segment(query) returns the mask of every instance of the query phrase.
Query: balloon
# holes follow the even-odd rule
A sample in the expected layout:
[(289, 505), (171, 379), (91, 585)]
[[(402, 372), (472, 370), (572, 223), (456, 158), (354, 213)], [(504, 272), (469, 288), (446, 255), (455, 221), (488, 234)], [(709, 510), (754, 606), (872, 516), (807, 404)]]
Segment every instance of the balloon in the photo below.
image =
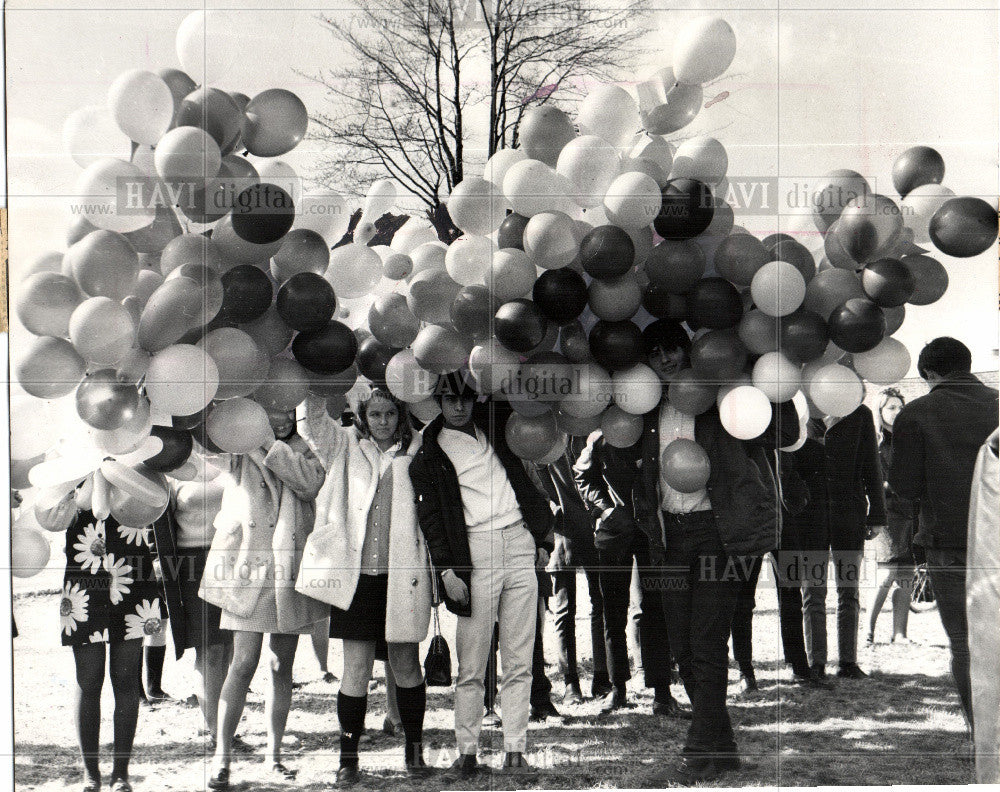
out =
[(595, 207), (601, 205), (605, 195), (619, 171), (620, 157), (618, 150), (604, 138), (589, 134), (585, 134), (570, 141), (561, 151), (556, 167), (556, 172), (568, 180), (572, 189), (571, 197), (580, 207)]
[(487, 281), (495, 298), (501, 303), (524, 296), (531, 292), (536, 279), (536, 269), (528, 255), (521, 250), (511, 248), (498, 250), (494, 255)]
[(719, 415), (722, 425), (730, 435), (741, 440), (750, 440), (759, 436), (766, 430), (771, 421), (773, 409), (768, 397), (757, 388), (749, 385), (737, 385), (722, 396), (719, 405)]
[(670, 487), (682, 493), (695, 493), (705, 488), (710, 477), (710, 464), (708, 456), (704, 449), (692, 440), (679, 438), (670, 442), (663, 451), (660, 461), (663, 478)]
[(359, 372), (356, 364), (352, 364), (342, 371), (332, 375), (320, 375), (307, 371), (309, 378), (309, 392), (325, 398), (345, 395), (358, 382)]
[(564, 146), (576, 136), (574, 127), (568, 116), (562, 111), (550, 104), (529, 107), (523, 114), (518, 131), (520, 147), (529, 159), (538, 160), (554, 168), (560, 153)]
[(119, 303), (107, 297), (93, 297), (80, 304), (71, 317), (69, 327), (70, 339), (76, 349), (84, 359), (101, 366), (114, 366), (127, 355), (133, 345), (136, 330), (129, 312)]
[(140, 144), (155, 145), (169, 128), (174, 114), (173, 96), (169, 88), (162, 78), (151, 72), (139, 70), (130, 70), (119, 75), (112, 84), (108, 93), (108, 105), (117, 124), (128, 137)]
[(187, 126), (201, 128), (213, 138), (223, 153), (231, 151), (235, 146), (240, 135), (244, 117), (240, 108), (229, 94), (219, 89), (202, 87), (188, 94), (181, 102), (177, 112), (176, 125), (180, 127)]
[(943, 180), (945, 172), (945, 164), (943, 159), (937, 151), (927, 146), (917, 146), (906, 150), (895, 161), (892, 172), (893, 184), (900, 196), (905, 199), (914, 188), (930, 184), (940, 184)]
[(155, 254), (161, 252), (167, 244), (181, 233), (181, 228), (173, 209), (164, 205), (157, 205), (154, 210), (155, 218), (151, 224), (135, 231), (128, 232), (123, 235), (138, 253)]
[(471, 344), (467, 344), (466, 339), (454, 330), (437, 325), (426, 325), (418, 334), (412, 345), (412, 350), (417, 364), (422, 368), (437, 374), (446, 374), (456, 371), (467, 362)]
[(201, 306), (196, 306), (197, 311), (194, 315), (194, 322), (199, 325), (209, 324), (219, 314), (224, 302), (224, 289), (221, 277), (216, 270), (202, 264), (192, 263), (186, 263), (171, 271), (166, 280), (190, 279), (196, 284), (201, 294)]
[(649, 226), (661, 209), (662, 195), (658, 183), (647, 174), (631, 171), (619, 176), (612, 182), (604, 199), (604, 208), (611, 223), (625, 229), (637, 229)]
[(713, 261), (716, 271), (724, 278), (741, 287), (749, 286), (755, 275), (772, 257), (761, 241), (748, 234), (738, 234), (724, 238), (715, 252)]
[(331, 253), (328, 267), (324, 275), (340, 299), (353, 299), (367, 295), (376, 287), (382, 276), (382, 263), (377, 254), (369, 247), (356, 243), (351, 243), (337, 248)]
[(913, 231), (915, 244), (923, 244), (930, 241), (929, 230), (930, 220), (939, 208), (950, 198), (954, 196), (954, 192), (948, 188), (937, 184), (927, 184), (913, 189), (900, 204), (905, 227)]
[(213, 83), (226, 75), (242, 48), (238, 30), (229, 14), (216, 10), (200, 10), (191, 13), (185, 17), (178, 29), (176, 37), (176, 51), (182, 68), (200, 83)]
[(411, 257), (407, 255), (399, 253), (390, 253), (383, 261), (383, 276), (390, 280), (402, 280), (410, 276), (413, 270), (413, 262)]
[(726, 21), (720, 17), (703, 16), (690, 21), (683, 25), (676, 35), (673, 46), (673, 62), (678, 82), (695, 85), (708, 82), (722, 75), (732, 62), (736, 51), (736, 37), (734, 31)]
[(642, 361), (641, 331), (636, 324), (629, 320), (611, 322), (601, 320), (594, 325), (589, 334), (589, 342), (592, 354), (596, 362), (605, 368), (611, 370), (624, 369)]
[(218, 404), (208, 415), (205, 425), (209, 438), (222, 450), (231, 453), (248, 453), (263, 444), (268, 438), (274, 436), (264, 407), (249, 399), (243, 398), (236, 398)]
[(494, 393), (501, 389), (517, 372), (520, 366), (520, 359), (518, 355), (502, 346), (495, 338), (489, 338), (484, 343), (473, 348), (469, 356), (469, 370), (475, 380), (477, 389), (483, 393)]
[(232, 230), (242, 239), (253, 244), (264, 245), (275, 243), (282, 239), (291, 228), (295, 218), (295, 210), (292, 198), (285, 190), (276, 185), (268, 183), (258, 183), (247, 187), (237, 195), (231, 217)]
[(841, 306), (833, 311), (828, 321), (828, 325), (830, 340), (846, 352), (864, 352), (872, 349), (881, 341), (885, 334), (885, 319), (880, 308), (868, 299), (854, 298), (847, 301)]
[(558, 338), (560, 350), (571, 362), (585, 362), (591, 359), (588, 339), (581, 322), (577, 320), (560, 328)]
[(935, 259), (924, 255), (905, 256), (901, 262), (912, 272), (915, 289), (909, 299), (909, 303), (913, 305), (926, 305), (934, 303), (941, 298), (947, 289), (949, 281), (947, 272), (943, 265)]
[(268, 376), (269, 360), (267, 356), (244, 331), (235, 328), (223, 327), (211, 331), (197, 344), (209, 354), (216, 365), (219, 377), (219, 385), (215, 395), (215, 399), (227, 399), (237, 396), (247, 396), (259, 387)]
[(886, 258), (870, 263), (861, 273), (862, 288), (875, 304), (884, 308), (902, 305), (909, 300), (915, 290), (915, 282), (913, 274), (907, 266), (897, 259)]
[[(553, 269), (564, 267), (574, 261), (579, 251), (580, 244), (576, 234), (574, 221), (563, 212), (543, 212), (533, 216), (526, 225), (523, 235), (524, 250), (532, 259), (535, 264), (546, 269)], [(485, 265), (489, 268), (489, 260)]]
[(911, 362), (910, 354), (903, 343), (895, 339), (886, 337), (875, 347), (867, 352), (855, 353), (852, 358), (854, 370), (863, 378), (879, 385), (891, 385), (903, 379), (909, 370)]
[(803, 307), (819, 315), (822, 319), (826, 320), (834, 310), (848, 300), (855, 298), (867, 298), (860, 281), (854, 273), (839, 269), (829, 269), (818, 273), (807, 286)]
[(106, 430), (118, 429), (135, 415), (139, 405), (139, 395), (134, 385), (119, 380), (114, 369), (102, 369), (87, 376), (76, 390), (77, 413), (84, 422), (97, 429)]
[(734, 327), (738, 324), (743, 312), (742, 298), (736, 288), (724, 278), (710, 277), (698, 281), (687, 298), (688, 318), (699, 326), (715, 329)]
[(456, 297), (450, 309), (450, 316), (455, 328), (460, 335), (477, 340), (488, 338), (492, 332), (491, 321), (499, 304), (492, 297), (488, 288), (482, 285), (470, 285), (462, 288)]
[(222, 162), (222, 156), (219, 146), (213, 138), (202, 129), (190, 126), (181, 126), (169, 131), (161, 138), (156, 147), (154, 161), (157, 173), (167, 182), (181, 182), (194, 179), (210, 179), (218, 176)]
[(411, 256), (413, 263), (412, 276), (428, 270), (439, 270), (446, 271), (446, 259), (448, 247), (440, 241), (435, 241), (422, 244), (413, 250)]
[(761, 356), (754, 365), (752, 375), (753, 385), (766, 395), (769, 400), (774, 403), (779, 403), (790, 400), (801, 387), (800, 366), (790, 361), (782, 352), (768, 352)]
[(894, 334), (902, 325), (905, 318), (906, 311), (905, 306), (899, 306), (895, 307), (882, 309), (886, 320), (886, 337)]
[(404, 296), (395, 292), (376, 298), (368, 312), (368, 325), (373, 335), (385, 345), (398, 348), (409, 346), (415, 338), (420, 328), (420, 322), (410, 309)]
[(432, 398), (429, 398), (409, 405), (409, 410), (411, 414), (425, 425), (429, 423), (441, 413), (440, 408), (436, 400)]
[(132, 475), (133, 480), (140, 478), (146, 481), (144, 489), (148, 489), (150, 493), (157, 491), (162, 494), (151, 502), (129, 491), (113, 486), (110, 492), (111, 501), (110, 506), (111, 515), (122, 525), (132, 527), (147, 527), (161, 517), (169, 503), (169, 490), (166, 479), (163, 473), (151, 470), (143, 466), (132, 469), (126, 468)]
[(318, 374), (335, 374), (347, 368), (353, 363), (357, 353), (358, 343), (355, 335), (345, 324), (332, 319), (325, 327), (319, 330), (299, 333), (293, 340), (292, 351), (295, 359), (307, 369)]
[(676, 240), (689, 239), (700, 234), (710, 226), (714, 211), (714, 200), (712, 192), (708, 186), (697, 180), (680, 178), (670, 180), (662, 193), (662, 205), (659, 213), (653, 220), (655, 231), (665, 239)]
[(197, 85), (188, 74), (178, 69), (168, 68), (157, 69), (156, 74), (162, 79), (171, 91), (174, 112), (172, 126), (176, 126), (176, 114), (184, 98), (194, 91)]
[(682, 142), (673, 155), (672, 167), (669, 178), (684, 178), (697, 180), (705, 184), (714, 185), (718, 183), (725, 177), (728, 166), (728, 156), (723, 146), (717, 139), (705, 136), (690, 138)]
[(498, 246), (501, 250), (509, 248), (524, 250), (523, 235), (530, 218), (520, 214), (513, 212), (504, 219), (498, 229), (497, 236), (497, 240)]
[(706, 265), (704, 253), (692, 240), (673, 241), (665, 240), (654, 246), (644, 266), (644, 270), (652, 282), (676, 294), (683, 294), (690, 291), (704, 275)]
[(633, 415), (622, 410), (616, 405), (611, 405), (603, 414), (601, 420), (601, 428), (606, 442), (610, 445), (617, 448), (626, 448), (635, 444), (641, 438), (643, 423), (642, 416)]
[(719, 329), (710, 331), (694, 340), (691, 350), (691, 364), (695, 375), (701, 380), (707, 383), (722, 384), (736, 380), (742, 372), (747, 360), (747, 352), (734, 329)]
[(556, 201), (557, 180), (555, 171), (547, 164), (537, 159), (527, 159), (515, 163), (505, 174), (503, 184), (503, 193), (515, 212), (526, 217), (554, 208)]
[(413, 351), (405, 349), (395, 354), (386, 367), (385, 378), (389, 391), (395, 396), (406, 403), (415, 403), (432, 396), (437, 380), (435, 375), (420, 367), (416, 361)]
[(635, 315), (642, 302), (643, 292), (638, 278), (632, 272), (618, 278), (594, 279), (588, 289), (588, 303), (591, 310), (598, 319), (611, 322), (626, 320)]
[(639, 363), (627, 369), (617, 371), (612, 374), (613, 396), (615, 404), (625, 412), (635, 415), (642, 415), (655, 408), (660, 402), (663, 386), (657, 374), (647, 365)]
[(64, 148), (79, 166), (85, 168), (104, 158), (113, 157), (122, 160), (128, 159), (132, 145), (127, 135), (119, 128), (106, 104), (82, 107), (72, 112), (65, 120), (62, 130), (62, 140)]
[(812, 375), (807, 384), (809, 397), (821, 413), (832, 416), (843, 417), (854, 411), (863, 402), (864, 386), (856, 374), (848, 368), (835, 364), (830, 364), (819, 369)]
[(43, 571), (48, 564), (51, 552), (50, 544), (43, 532), (24, 526), (20, 526), (11, 533), (11, 574), (18, 578), (29, 578)]
[(994, 245), (998, 235), (998, 216), (996, 207), (979, 198), (971, 197), (958, 197), (948, 199), (936, 210), (929, 223), (929, 237), (937, 248), (947, 255), (963, 258), (975, 256), (987, 250)]
[(671, 67), (664, 67), (636, 85), (642, 124), (648, 134), (655, 135), (665, 135), (687, 126), (697, 115), (701, 108), (703, 97), (703, 91), (700, 85), (689, 85), (678, 82)]
[(89, 165), (78, 177), (74, 186), (74, 194), (79, 197), (74, 199), (72, 207), (74, 213), (94, 226), (112, 232), (130, 232), (149, 226), (155, 219), (154, 207), (145, 205), (140, 197), (139, 206), (135, 205), (131, 197), (137, 184), (141, 195), (142, 187), (148, 183), (148, 177), (131, 163), (111, 158), (101, 158)]
[(619, 227), (612, 225), (603, 225), (592, 230), (583, 239), (580, 245), (580, 256), (583, 268), (591, 276), (597, 278), (613, 278), (623, 275), (631, 269), (634, 263), (635, 253), (634, 245), (629, 235)]
[(818, 314), (806, 308), (802, 308), (781, 318), (780, 331), (781, 351), (790, 361), (800, 364), (814, 360), (822, 355), (826, 348), (829, 339), (827, 325)]
[[(793, 239), (781, 239), (769, 246), (765, 243), (765, 247), (769, 252), (769, 260), (777, 260), (789, 262), (798, 269), (807, 284), (816, 274), (816, 263), (813, 256), (805, 246)], [(716, 266), (718, 269), (718, 253), (716, 253)], [(740, 235), (741, 238), (748, 235)]]
[(751, 353), (760, 355), (778, 350), (778, 338), (779, 322), (775, 317), (771, 317), (756, 309), (752, 309), (744, 314), (737, 328), (740, 339)]
[(387, 364), (399, 350), (387, 346), (373, 336), (369, 336), (360, 342), (356, 359), (356, 363), (361, 374), (373, 382), (384, 382)]
[[(319, 234), (327, 243), (332, 244), (339, 242), (347, 230), (350, 220), (350, 213), (343, 197), (334, 192), (311, 192), (304, 194), (296, 204), (297, 213), (293, 229), (311, 230)], [(394, 243), (400, 238), (398, 231)]]
[(456, 283), (465, 286), (483, 282), (489, 270), (492, 257), (495, 250), (494, 243), (486, 236), (466, 236), (459, 237), (448, 247), (445, 257), (445, 264), (447, 272)]
[(14, 371), (16, 379), (27, 393), (38, 398), (50, 399), (64, 396), (72, 392), (80, 382), (86, 372), (86, 363), (74, 346), (64, 339), (46, 336), (31, 339), (23, 350), (16, 350)]
[(875, 258), (892, 243), (903, 227), (902, 215), (897, 205), (888, 197), (876, 194), (869, 195), (849, 201), (838, 219), (836, 229), (832, 231), (852, 258), (863, 263)]
[(151, 296), (142, 311), (138, 325), (137, 341), (140, 347), (151, 352), (157, 352), (174, 344), (204, 318), (203, 309), (205, 302), (205, 297), (203, 289), (196, 280), (188, 277), (175, 277), (164, 282)]
[(218, 316), (220, 320), (242, 323), (251, 321), (261, 316), (271, 305), (273, 290), (270, 280), (264, 272), (255, 266), (247, 264), (231, 268), (222, 275), (223, 295), (223, 304)]
[(215, 395), (219, 384), (219, 373), (216, 364), (203, 349), (192, 345), (176, 344), (154, 354), (147, 369), (145, 382), (146, 394), (154, 408), (166, 414), (184, 416), (194, 414), (206, 407)]
[(411, 281), (407, 303), (412, 314), (422, 321), (433, 323), (448, 323), (450, 319), (450, 308), (462, 287), (457, 283), (443, 270), (425, 270), (414, 275)]
[(277, 358), (271, 361), (267, 379), (261, 386), (254, 391), (254, 399), (268, 410), (283, 411), (292, 411), (308, 396), (309, 376), (305, 369), (295, 361), (284, 358)]
[(213, 240), (200, 234), (182, 234), (174, 238), (164, 247), (160, 257), (160, 271), (165, 276), (169, 275), (173, 270), (190, 263), (203, 265), (219, 272), (225, 269), (223, 258), (217, 246)]
[(139, 397), (138, 406), (133, 416), (127, 420), (118, 429), (107, 431), (98, 429), (93, 432), (95, 444), (106, 453), (117, 455), (126, 455), (137, 451), (151, 435), (153, 427), (150, 403), (145, 397)]
[(75, 282), (70, 278), (56, 272), (40, 272), (26, 278), (17, 288), (15, 311), (20, 322), (31, 332), (37, 335), (67, 336), (70, 317), (83, 298)]
[(105, 296), (119, 302), (130, 294), (135, 287), (139, 270), (138, 255), (123, 234), (98, 229), (70, 247), (64, 257), (64, 266), (70, 268), (77, 283), (84, 294), (91, 296)]
[(785, 316), (797, 310), (802, 304), (806, 294), (806, 284), (799, 270), (791, 263), (780, 261), (770, 261), (760, 268), (754, 276), (751, 285), (751, 292), (755, 306), (765, 314), (777, 317)]
[(856, 171), (845, 169), (830, 171), (812, 193), (813, 218), (819, 231), (825, 233), (841, 215), (848, 203), (856, 199), (862, 199), (871, 193), (867, 181)]
[(145, 460), (143, 464), (151, 470), (159, 472), (169, 472), (177, 469), (187, 461), (193, 448), (193, 439), (190, 432), (162, 426), (152, 426), (151, 435), (160, 439), (163, 444), (163, 450), (157, 454)]
[(591, 135), (600, 137), (616, 146), (621, 146), (634, 135), (641, 122), (636, 102), (626, 90), (618, 86), (609, 85), (598, 87), (590, 91), (579, 106), (577, 120), (581, 135)]
[(314, 331), (323, 328), (333, 316), (337, 303), (333, 288), (322, 276), (312, 272), (301, 272), (288, 279), (279, 289), (276, 302), (276, 309), (279, 315), (293, 329), (301, 331)]
[(569, 268), (544, 271), (535, 282), (532, 292), (532, 299), (545, 318), (564, 326), (578, 317), (587, 305), (588, 295), (587, 285), (580, 274)]
[(559, 440), (561, 434), (556, 424), (554, 415), (548, 412), (536, 417), (527, 417), (517, 413), (510, 414), (505, 427), (505, 436), (509, 447), (519, 458), (531, 461), (539, 460), (548, 453)]
[(680, 370), (669, 383), (668, 390), (668, 398), (671, 405), (684, 414), (695, 416), (703, 413), (716, 404), (717, 385), (701, 381), (690, 367)]
[(545, 335), (548, 323), (538, 306), (528, 299), (515, 299), (501, 305), (494, 316), (494, 331), (499, 341), (510, 350), (524, 354), (528, 352), (541, 342)]
[(517, 162), (524, 160), (528, 158), (525, 152), (519, 149), (500, 149), (491, 156), (484, 167), (483, 177), (498, 187), (502, 187), (504, 177), (511, 166)]
[(452, 191), (447, 203), (448, 212), (456, 226), (466, 234), (479, 235), (487, 235), (498, 229), (505, 217), (509, 204), (499, 189), (491, 182), (483, 178), (473, 176), (464, 178)]
[(662, 287), (651, 283), (646, 289), (642, 297), (642, 306), (654, 318), (667, 318), (682, 322), (688, 315), (687, 301), (684, 296), (672, 293)]

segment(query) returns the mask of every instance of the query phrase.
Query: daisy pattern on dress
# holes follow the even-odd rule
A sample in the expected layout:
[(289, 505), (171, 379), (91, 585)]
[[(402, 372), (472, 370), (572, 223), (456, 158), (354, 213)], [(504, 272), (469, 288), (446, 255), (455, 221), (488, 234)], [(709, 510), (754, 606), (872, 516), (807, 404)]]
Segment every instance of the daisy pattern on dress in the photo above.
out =
[(65, 635), (70, 636), (77, 628), (78, 624), (86, 621), (88, 617), (89, 595), (86, 591), (82, 591), (77, 583), (64, 585), (60, 602), (60, 619), (62, 628)]
[(158, 597), (153, 599), (152, 603), (148, 600), (143, 600), (141, 604), (136, 606), (136, 613), (124, 615), (126, 629), (125, 640), (144, 638), (147, 635), (156, 635), (162, 628), (161, 614)]
[(102, 631), (96, 631), (91, 634), (89, 638), (90, 643), (109, 643), (109, 631), (107, 627)]
[(83, 530), (83, 536), (73, 545), (74, 549), (78, 551), (74, 558), (75, 562), (81, 565), (84, 570), (90, 569), (91, 574), (96, 574), (103, 564), (106, 551), (106, 537), (104, 521), (99, 521), (95, 524), (86, 525)]
[(128, 544), (134, 544), (141, 547), (144, 544), (148, 544), (146, 528), (134, 528), (122, 525), (119, 525), (117, 529), (120, 537)]
[(130, 593), (130, 587), (133, 582), (131, 574), (133, 568), (122, 559), (115, 559), (114, 554), (108, 554), (104, 561), (104, 566), (110, 576), (109, 589), (109, 597), (112, 605), (120, 603), (124, 595)]

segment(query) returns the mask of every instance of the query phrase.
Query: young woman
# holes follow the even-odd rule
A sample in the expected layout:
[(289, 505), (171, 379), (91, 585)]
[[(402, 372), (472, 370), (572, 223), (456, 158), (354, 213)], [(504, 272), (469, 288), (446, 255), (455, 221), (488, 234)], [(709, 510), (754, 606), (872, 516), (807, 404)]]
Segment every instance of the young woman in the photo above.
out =
[(357, 404), (355, 427), (343, 427), (327, 413), (323, 400), (311, 395), (306, 401), (304, 431), (329, 474), (317, 502), (317, 526), (310, 540), (297, 589), (330, 603), (330, 635), (343, 641), (344, 667), (338, 698), (338, 716), (340, 723), (340, 764), (336, 781), (343, 786), (358, 780), (358, 743), (363, 732), (368, 690), (378, 643), (387, 645), (388, 664), (397, 685), (396, 694), (405, 740), (405, 768), (410, 775), (421, 776), (430, 772), (422, 757), (422, 730), (427, 698), (417, 648), (428, 632), (431, 596), (426, 547), (418, 527), (408, 467), (420, 440), (410, 429), (405, 406), (387, 391), (376, 388)]
[(233, 738), (244, 709), (247, 693), (261, 656), (264, 634), (269, 635), (270, 686), (266, 694), (267, 754), (271, 774), (279, 781), (292, 780), (296, 774), (281, 762), (281, 746), (292, 695), (292, 667), (299, 636), (311, 632), (313, 623), (326, 615), (322, 604), (297, 592), (294, 586), (302, 556), (302, 549), (314, 523), (314, 500), (324, 482), (324, 470), (303, 439), (296, 434), (294, 413), (269, 412), (274, 438), (248, 454), (232, 457), (199, 596), (222, 609), (220, 628), (233, 631), (233, 657), (221, 692), (218, 715), (218, 737), (209, 788), (217, 790), (228, 789)]
[[(873, 644), (877, 618), (887, 597), (892, 589), (893, 643), (908, 643), (907, 632), (909, 607), (914, 571), (912, 543), (914, 530), (914, 508), (911, 502), (896, 495), (886, 481), (887, 529), (874, 538), (877, 556), (879, 582), (871, 607), (868, 642)], [(895, 419), (906, 403), (902, 395), (895, 387), (882, 391), (876, 415), (876, 426), (880, 441), (879, 452), (883, 475), (887, 473), (892, 463), (892, 429)]]
[(92, 480), (87, 480), (48, 511), (38, 512), (39, 521), (49, 530), (66, 527), (66, 567), (60, 609), (63, 645), (72, 647), (76, 668), (75, 723), (84, 766), (84, 792), (96, 792), (102, 784), (99, 763), (101, 708), (101, 693), (105, 677), (106, 658), (110, 656), (109, 675), (115, 699), (113, 764), (110, 789), (114, 792), (131, 792), (128, 769), (137, 724), (140, 692), (140, 669), (144, 636), (159, 631), (164, 615), (153, 570), (148, 529), (121, 526), (113, 517), (97, 518), (92, 511)]

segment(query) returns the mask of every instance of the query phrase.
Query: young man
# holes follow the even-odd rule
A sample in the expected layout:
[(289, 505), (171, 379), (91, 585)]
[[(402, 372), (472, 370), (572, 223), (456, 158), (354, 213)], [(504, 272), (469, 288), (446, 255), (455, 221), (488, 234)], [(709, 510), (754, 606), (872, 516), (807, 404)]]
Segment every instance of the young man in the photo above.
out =
[(515, 773), (532, 773), (525, 759), (532, 658), (538, 597), (536, 569), (548, 563), (552, 514), (544, 498), (531, 482), (525, 469), (506, 443), (504, 430), (511, 408), (504, 402), (476, 403), (476, 394), (459, 375), (446, 375), (435, 391), (442, 413), (423, 430), (423, 443), (410, 465), (418, 516), (436, 571), (440, 575), (446, 606), (459, 617), (456, 632), (458, 667), (455, 700), (456, 736), (460, 755), (453, 768), (465, 779), (479, 771), (476, 756), (483, 715), (484, 680), (494, 627), (498, 621), (503, 674), (502, 685), (504, 752), (503, 769)]
[(973, 473), (980, 448), (998, 425), (998, 391), (981, 383), (971, 373), (971, 351), (957, 339), (940, 337), (927, 344), (918, 356), (918, 372), (931, 388), (930, 393), (907, 404), (898, 415), (893, 426), (893, 459), (887, 482), (900, 497), (919, 500), (919, 526), (913, 544), (923, 546), (941, 620), (951, 643), (952, 671), (966, 718), (973, 725), (966, 601), (966, 556), (969, 507)]

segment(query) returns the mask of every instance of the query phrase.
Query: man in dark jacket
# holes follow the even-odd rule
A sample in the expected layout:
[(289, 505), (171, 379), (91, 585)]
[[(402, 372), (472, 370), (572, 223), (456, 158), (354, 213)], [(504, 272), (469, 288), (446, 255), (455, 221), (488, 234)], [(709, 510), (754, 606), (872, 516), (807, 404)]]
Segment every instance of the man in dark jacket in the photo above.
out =
[(968, 515), (973, 473), (979, 449), (998, 425), (998, 392), (977, 380), (971, 373), (971, 353), (964, 343), (944, 336), (928, 343), (918, 357), (918, 371), (931, 387), (930, 393), (907, 404), (895, 419), (893, 459), (887, 482), (900, 497), (919, 500), (919, 525), (913, 543), (923, 547), (942, 622), (951, 643), (952, 670), (965, 715), (972, 726), (972, 710), (966, 602), (966, 549)]
[(529, 711), (529, 698), (538, 595), (536, 568), (545, 566), (552, 546), (549, 537), (553, 515), (544, 497), (534, 486), (520, 460), (507, 445), (504, 429), (511, 410), (505, 401), (477, 403), (475, 393), (459, 375), (443, 377), (436, 393), (442, 413), (423, 430), (423, 441), (410, 466), (419, 522), (443, 587), (447, 608), (459, 616), (456, 634), (458, 666), (455, 700), (456, 736), (460, 755), (454, 769), (466, 778), (478, 772), (476, 756), (482, 722), (484, 681), (495, 623), (499, 622), (499, 646), (503, 664), (502, 694), (504, 743), (503, 768), (515, 773), (532, 771), (524, 759)]

